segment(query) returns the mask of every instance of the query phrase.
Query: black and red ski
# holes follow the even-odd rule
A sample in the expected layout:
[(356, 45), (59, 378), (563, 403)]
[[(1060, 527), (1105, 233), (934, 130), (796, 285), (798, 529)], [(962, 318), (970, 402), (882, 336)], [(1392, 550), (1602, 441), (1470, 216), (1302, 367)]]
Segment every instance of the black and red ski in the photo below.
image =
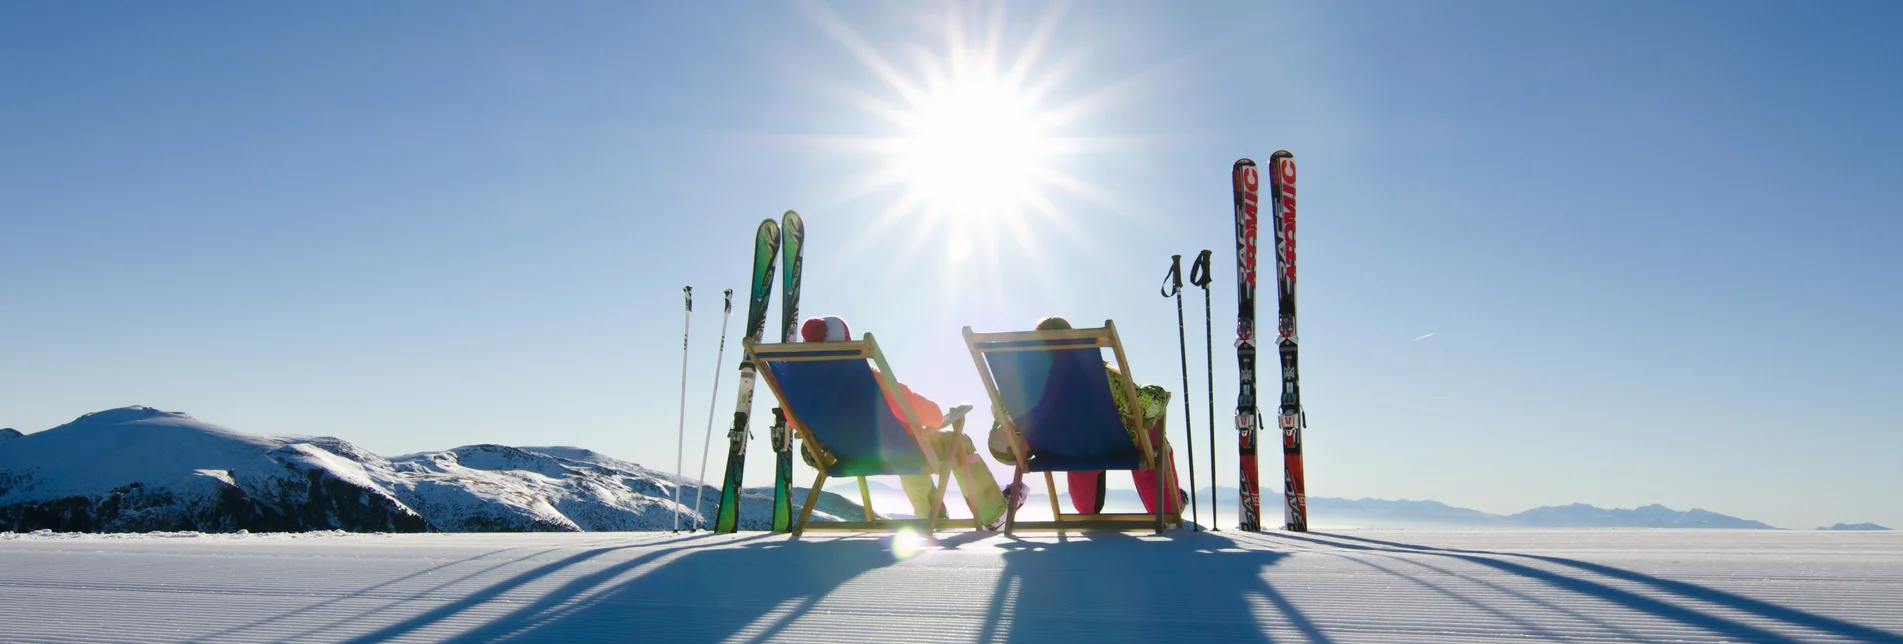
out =
[(1256, 344), (1255, 321), (1255, 301), (1258, 199), (1260, 179), (1256, 164), (1249, 158), (1237, 160), (1232, 169), (1237, 258), (1238, 314), (1236, 343), (1239, 372), (1239, 393), (1235, 419), (1239, 435), (1240, 473), (1240, 531), (1259, 531), (1261, 527), (1256, 440), (1261, 425), (1256, 401), (1255, 372)]
[(1281, 369), (1281, 391), (1277, 419), (1282, 433), (1285, 470), (1285, 530), (1307, 532), (1307, 514), (1302, 449), (1302, 431), (1305, 426), (1305, 417), (1300, 401), (1298, 370), (1298, 340), (1296, 322), (1296, 165), (1290, 152), (1277, 150), (1270, 158), (1271, 201), (1274, 218), (1278, 308), (1278, 335), (1276, 340)]

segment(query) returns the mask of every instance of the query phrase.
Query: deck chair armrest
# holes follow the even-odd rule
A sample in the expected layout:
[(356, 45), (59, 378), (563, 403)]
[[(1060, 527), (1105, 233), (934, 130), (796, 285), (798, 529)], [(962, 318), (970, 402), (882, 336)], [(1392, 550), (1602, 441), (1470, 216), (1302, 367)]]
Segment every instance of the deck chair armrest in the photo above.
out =
[(965, 418), (973, 409), (973, 405), (968, 403), (956, 406), (952, 408), (944, 415), (944, 419), (938, 426), (932, 429), (944, 429), (962, 423)]

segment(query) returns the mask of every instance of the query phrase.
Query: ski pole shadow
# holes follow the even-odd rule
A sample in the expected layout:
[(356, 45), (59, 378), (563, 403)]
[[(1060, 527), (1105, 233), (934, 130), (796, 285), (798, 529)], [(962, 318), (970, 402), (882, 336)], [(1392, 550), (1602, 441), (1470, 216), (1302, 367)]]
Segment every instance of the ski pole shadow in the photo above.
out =
[[(1384, 557), (1358, 557), (1350, 559), (1355, 563), (1451, 600), (1464, 607), (1473, 614), (1480, 615), (1497, 623), (1511, 626), (1512, 631), (1542, 641), (1557, 641), (1569, 638), (1576, 633), (1564, 633), (1544, 620), (1533, 618), (1524, 607), (1532, 606), (1550, 615), (1557, 615), (1604, 632), (1616, 641), (1644, 641), (1646, 637), (1612, 620), (1600, 617), (1567, 605), (1574, 602), (1557, 602), (1473, 575), (1465, 574), (1451, 567), (1437, 566), (1412, 557), (1403, 557), (1384, 553)], [(1395, 567), (1404, 565), (1428, 573), (1428, 578)], [(1455, 590), (1447, 580), (1463, 582), (1470, 588)], [(1522, 606), (1508, 606), (1501, 598), (1511, 598)]]
[[(498, 568), (546, 553), (553, 549), (544, 549), (518, 558), (491, 560), (490, 557), (513, 551), (527, 549), (524, 547), (512, 547), (488, 551), (466, 558), (453, 560), (381, 582), (307, 606), (262, 617), (206, 635), (205, 639), (214, 640), (247, 632), (259, 626), (271, 623), (285, 623), (307, 614), (321, 615), (330, 608), (347, 600), (375, 596), (388, 589), (401, 587), (409, 582), (455, 568), (472, 566), (482, 562), (486, 565), (416, 591), (417, 595), (426, 595)], [(335, 618), (291, 635), (290, 640), (306, 637), (325, 629), (363, 617), (363, 611)]]
[[(440, 622), (451, 620), (470, 609), (499, 598), (509, 592), (574, 566), (616, 551), (634, 548), (662, 548), (635, 558), (630, 561), (642, 561), (672, 552), (690, 542), (701, 540), (708, 535), (694, 535), (668, 540), (597, 548), (586, 550), (540, 565), (434, 609), (348, 640), (351, 644), (365, 644), (385, 641), (410, 634)], [(676, 546), (668, 549), (662, 546)]]
[[(543, 595), (536, 601), (457, 637), (453, 641), (590, 641), (617, 634), (646, 641), (760, 641), (803, 616), (837, 587), (868, 571), (894, 563), (890, 539), (849, 538), (823, 541), (760, 541), (737, 546), (677, 550), (623, 562), (577, 578)], [(678, 555), (661, 562), (657, 559), (664, 554)], [(636, 570), (652, 562), (652, 569)]]
[[(1430, 555), (1449, 558), (1545, 583), (1553, 588), (1603, 600), (1627, 608), (1743, 641), (1789, 641), (1791, 636), (1710, 612), (1698, 610), (1593, 580), (1592, 575), (1636, 584), (1680, 598), (1720, 606), (1730, 611), (1811, 630), (1837, 638), (1863, 642), (1903, 642), (1903, 635), (1690, 583), (1654, 576), (1600, 564), (1553, 556), (1437, 547), (1328, 533), (1325, 538), (1284, 533), (1263, 533), (1263, 537), (1328, 545), (1340, 548), (1402, 554)], [(1590, 575), (1572, 575), (1519, 562), (1514, 559), (1550, 564)]]
[(1198, 639), (1231, 642), (1270, 642), (1256, 616), (1265, 602), (1308, 641), (1330, 643), (1328, 635), (1264, 580), (1265, 569), (1288, 557), (1287, 553), (1236, 549), (1233, 541), (1212, 535), (1178, 530), (1167, 537), (1178, 544), (1161, 544), (1119, 532), (1091, 532), (1060, 535), (1058, 543), (1017, 539), (1002, 544), (1004, 568), (993, 594), (988, 623), (976, 641), (1172, 641), (1193, 635)]

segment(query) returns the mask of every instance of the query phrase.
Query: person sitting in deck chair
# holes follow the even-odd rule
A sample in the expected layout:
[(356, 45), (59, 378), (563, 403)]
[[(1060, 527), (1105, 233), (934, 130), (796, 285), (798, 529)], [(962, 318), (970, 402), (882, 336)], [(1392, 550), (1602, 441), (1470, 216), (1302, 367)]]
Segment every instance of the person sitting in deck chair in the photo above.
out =
[[(1002, 528), (1008, 510), (1006, 497), (989, 469), (977, 455), (969, 437), (964, 437), (964, 444), (955, 448), (949, 444), (954, 432), (950, 429), (943, 429), (930, 439), (936, 452), (954, 456), (953, 473), (961, 489), (965, 490), (975, 519), (989, 531)], [(886, 392), (886, 399), (896, 415), (904, 419), (903, 409), (909, 409), (916, 421), (927, 427), (936, 427), (944, 422), (944, 414), (940, 404), (913, 391), (903, 383), (898, 383), (903, 402), (893, 397), (893, 392)], [(844, 320), (834, 316), (808, 318), (799, 329), (803, 342), (846, 341), (853, 339)], [(920, 518), (929, 514), (934, 486), (929, 474), (900, 476), (901, 486)], [(809, 466), (817, 467), (811, 453), (802, 448), (801, 456)], [(1021, 492), (1010, 502), (1021, 505), (1024, 496)]]
[[(1066, 472), (1069, 492), (1074, 510), (1084, 514), (1102, 513), (1105, 501), (1106, 472), (1102, 470)], [(1170, 395), (1163, 387), (1156, 385), (1142, 385), (1137, 388), (1138, 406), (1141, 412), (1142, 423), (1153, 441), (1160, 440), (1158, 434)], [(1129, 423), (1131, 406), (1124, 389), (1122, 373), (1115, 367), (1105, 363), (1105, 368), (1110, 384), (1112, 398), (1125, 418), (1125, 429), (1135, 441), (1138, 429)], [(1001, 423), (994, 420), (987, 442), (990, 453), (1001, 463), (1012, 463), (1016, 461), (1009, 438)], [(1156, 509), (1156, 470), (1132, 470), (1133, 480), (1147, 512), (1154, 513)], [(1047, 317), (1038, 322), (1035, 329), (1039, 331), (1066, 330), (1074, 328), (1065, 318)], [(1179, 488), (1176, 501), (1165, 510), (1178, 513), (1187, 501), (1187, 493)], [(1175, 464), (1172, 452), (1168, 457), (1171, 479), (1175, 481)]]

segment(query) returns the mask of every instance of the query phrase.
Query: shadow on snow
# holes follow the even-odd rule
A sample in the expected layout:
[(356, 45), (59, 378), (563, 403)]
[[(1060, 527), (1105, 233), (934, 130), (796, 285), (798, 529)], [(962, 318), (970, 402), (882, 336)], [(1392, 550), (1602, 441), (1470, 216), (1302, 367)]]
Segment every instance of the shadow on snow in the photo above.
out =
[[(1236, 547), (1307, 545), (1407, 557), (1355, 557), (1350, 559), (1396, 582), (1425, 588), (1527, 637), (1562, 640), (1568, 636), (1484, 596), (1509, 596), (1551, 614), (1566, 616), (1620, 640), (1647, 639), (1618, 620), (1578, 609), (1571, 597), (1599, 600), (1645, 615), (1741, 641), (1788, 641), (1792, 636), (1763, 627), (1768, 620), (1860, 642), (1903, 641), (1897, 634), (1703, 586), (1577, 560), (1548, 556), (1432, 547), (1343, 535), (1274, 533), (1217, 535), (1179, 531), (1160, 538), (1111, 532), (998, 539), (1003, 567), (990, 587), (952, 587), (925, 576), (906, 586), (872, 584), (868, 596), (843, 598), (848, 610), (878, 617), (856, 622), (875, 629), (950, 618), (969, 628), (970, 609), (982, 607), (976, 641), (1159, 641), (1188, 637), (1227, 642), (1269, 642), (1271, 632), (1292, 632), (1307, 641), (1323, 642), (1364, 625), (1312, 619), (1272, 585), (1273, 567), (1290, 552)], [(522, 590), (532, 598), (454, 639), (458, 641), (579, 641), (636, 638), (646, 641), (761, 641), (788, 630), (851, 580), (896, 563), (892, 536), (794, 542), (764, 534), (732, 540), (684, 539), (582, 551), (520, 573), (465, 597), (354, 639), (363, 643), (419, 634), (418, 630), (464, 618), (471, 609)], [(1531, 593), (1434, 563), (1433, 556), (1474, 565), (1561, 591)], [(988, 532), (950, 535), (920, 556), (996, 537)], [(647, 551), (604, 566), (590, 560), (633, 546)], [(1478, 589), (1478, 595), (1428, 581), (1453, 578)], [(881, 595), (904, 595), (905, 601), (882, 606)], [(827, 633), (794, 633), (801, 638), (826, 639)], [(1685, 602), (1704, 602), (1717, 610), (1694, 609)], [(600, 566), (577, 575), (577, 565)], [(544, 592), (524, 587), (557, 584)]]
[[(1255, 534), (1269, 542), (1289, 540), (1352, 550), (1445, 557), (1544, 583), (1552, 588), (1604, 601), (1632, 610), (1741, 641), (1762, 642), (1792, 641), (1790, 636), (1707, 611), (1702, 611), (1603, 583), (1589, 577), (1593, 575), (1635, 584), (1685, 600), (1703, 602), (1756, 617), (1859, 642), (1903, 642), (1898, 634), (1682, 581), (1673, 580), (1599, 564), (1552, 556), (1435, 547), (1335, 534), (1313, 536), (1280, 532)], [(1582, 617), (1577, 612), (1534, 597), (1499, 589), (1564, 613)], [(1517, 560), (1539, 562), (1568, 568), (1588, 575), (1572, 575), (1530, 565)], [(1631, 639), (1644, 639), (1616, 625), (1594, 620), (1595, 624)], [(1409, 579), (1413, 577), (1389, 570), (1399, 578)], [(1416, 563), (1431, 570), (1446, 570)]]
[(1266, 583), (1267, 568), (1286, 557), (1287, 553), (1237, 550), (1233, 541), (1203, 533), (1177, 531), (1161, 537), (1180, 545), (1145, 543), (1159, 537), (1139, 537), (1117, 532), (1093, 532), (1078, 536), (1056, 536), (1057, 542), (1013, 540), (1002, 545), (1005, 567), (994, 589), (986, 625), (977, 641), (1047, 642), (1052, 641), (1174, 641), (1188, 637), (1215, 642), (1269, 642), (1256, 618), (1266, 604), (1280, 618), (1314, 642), (1332, 641), (1312, 622)]

